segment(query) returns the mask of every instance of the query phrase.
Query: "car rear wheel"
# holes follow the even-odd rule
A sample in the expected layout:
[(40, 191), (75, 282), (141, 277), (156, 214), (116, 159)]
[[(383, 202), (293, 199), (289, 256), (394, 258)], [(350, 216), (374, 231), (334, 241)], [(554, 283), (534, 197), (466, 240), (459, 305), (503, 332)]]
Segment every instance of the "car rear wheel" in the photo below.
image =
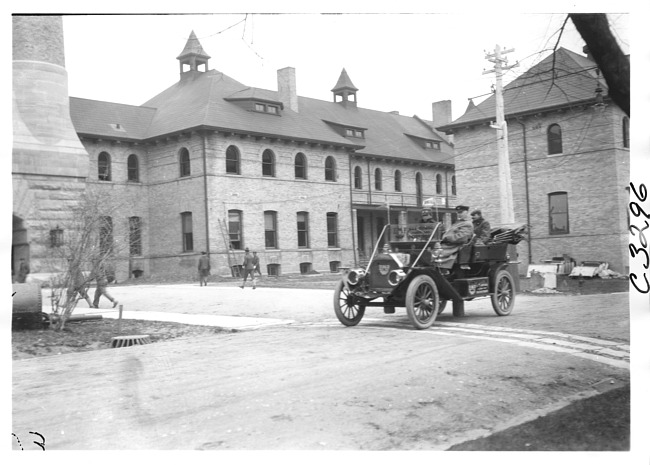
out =
[(346, 326), (353, 326), (358, 324), (361, 320), (365, 312), (365, 305), (359, 304), (358, 300), (345, 285), (343, 281), (339, 281), (335, 290), (334, 297), (334, 308), (336, 316), (341, 323)]
[(426, 275), (419, 275), (412, 280), (407, 290), (406, 297), (406, 308), (409, 319), (416, 329), (427, 329), (432, 325), (436, 318), (439, 311), (439, 306), (440, 302), (437, 287), (432, 278)]
[(494, 289), (491, 298), (493, 308), (497, 315), (502, 316), (507, 316), (512, 312), (515, 302), (515, 290), (514, 281), (511, 274), (506, 270), (500, 270), (496, 275), (494, 283)]

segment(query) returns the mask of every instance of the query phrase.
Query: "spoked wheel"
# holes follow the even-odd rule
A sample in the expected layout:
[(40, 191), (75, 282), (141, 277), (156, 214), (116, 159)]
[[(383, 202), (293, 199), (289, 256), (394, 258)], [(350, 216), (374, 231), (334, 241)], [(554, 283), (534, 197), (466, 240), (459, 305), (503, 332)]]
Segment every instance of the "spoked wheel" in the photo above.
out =
[(426, 275), (418, 275), (409, 285), (406, 295), (406, 304), (407, 314), (412, 324), (418, 329), (427, 329), (432, 325), (436, 318), (439, 311), (439, 306), (440, 302), (437, 287), (432, 278)]
[(350, 326), (357, 325), (361, 320), (365, 312), (365, 305), (361, 305), (358, 300), (343, 283), (341, 280), (337, 285), (334, 295), (334, 307), (335, 313), (338, 319), (343, 325)]
[(497, 315), (502, 316), (507, 316), (512, 312), (515, 302), (515, 290), (514, 281), (510, 273), (506, 270), (501, 270), (496, 275), (494, 283), (494, 289), (491, 298), (493, 308)]

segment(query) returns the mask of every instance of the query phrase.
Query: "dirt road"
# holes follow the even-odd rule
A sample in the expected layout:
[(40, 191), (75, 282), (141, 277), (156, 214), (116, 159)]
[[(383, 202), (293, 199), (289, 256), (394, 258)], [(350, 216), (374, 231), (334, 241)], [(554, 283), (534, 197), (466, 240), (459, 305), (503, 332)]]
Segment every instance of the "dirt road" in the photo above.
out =
[(379, 310), (367, 315), (357, 327), (345, 328), (333, 318), (330, 291), (226, 288), (179, 285), (147, 289), (116, 287), (113, 294), (130, 308), (174, 311), (207, 312), (232, 316), (287, 318), (294, 323), (247, 331), (117, 349), (16, 361), (13, 365), (13, 432), (37, 431), (44, 435), (49, 449), (382, 450), (443, 450), (455, 443), (496, 431), (629, 381), (629, 329), (626, 294), (570, 297), (521, 297), (512, 317), (496, 318), (487, 301), (468, 303), (463, 321), (443, 313), (438, 326), (422, 332), (411, 329), (405, 314), (385, 315)]

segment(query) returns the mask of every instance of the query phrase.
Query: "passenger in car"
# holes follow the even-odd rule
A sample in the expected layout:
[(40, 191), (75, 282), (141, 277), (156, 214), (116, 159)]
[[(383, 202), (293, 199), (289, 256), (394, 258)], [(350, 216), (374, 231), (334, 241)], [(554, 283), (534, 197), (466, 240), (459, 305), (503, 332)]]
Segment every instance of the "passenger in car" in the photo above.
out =
[(490, 223), (483, 218), (481, 210), (477, 209), (474, 209), (471, 214), (472, 222), (474, 230), (474, 235), (475, 239), (474, 243), (479, 245), (486, 244), (491, 238), (490, 234), (491, 228)]

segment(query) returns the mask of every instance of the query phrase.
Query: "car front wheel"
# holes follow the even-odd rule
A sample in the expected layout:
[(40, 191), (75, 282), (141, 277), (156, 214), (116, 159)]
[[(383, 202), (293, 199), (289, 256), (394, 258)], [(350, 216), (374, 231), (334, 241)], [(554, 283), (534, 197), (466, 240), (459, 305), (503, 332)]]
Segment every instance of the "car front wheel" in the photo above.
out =
[(334, 308), (336, 316), (341, 323), (346, 326), (353, 326), (358, 324), (361, 320), (365, 312), (365, 305), (361, 305), (358, 300), (345, 285), (343, 281), (339, 281), (334, 293)]
[(406, 308), (409, 319), (416, 329), (427, 329), (432, 325), (436, 318), (439, 311), (440, 300), (436, 284), (432, 278), (426, 275), (419, 275), (412, 280), (407, 290), (406, 297)]

